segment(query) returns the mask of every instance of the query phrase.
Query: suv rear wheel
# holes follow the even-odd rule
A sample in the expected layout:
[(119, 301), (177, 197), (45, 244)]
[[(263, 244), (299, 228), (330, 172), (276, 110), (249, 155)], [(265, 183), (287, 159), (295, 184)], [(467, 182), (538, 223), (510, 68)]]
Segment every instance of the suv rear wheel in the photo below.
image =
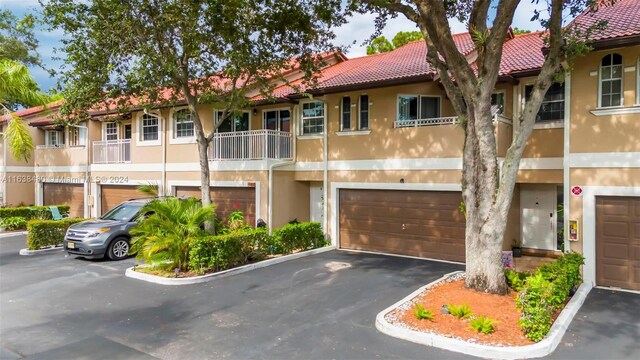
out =
[(130, 247), (128, 239), (124, 237), (120, 237), (113, 240), (110, 244), (108, 248), (107, 254), (110, 260), (120, 260), (124, 259), (129, 256), (129, 251)]

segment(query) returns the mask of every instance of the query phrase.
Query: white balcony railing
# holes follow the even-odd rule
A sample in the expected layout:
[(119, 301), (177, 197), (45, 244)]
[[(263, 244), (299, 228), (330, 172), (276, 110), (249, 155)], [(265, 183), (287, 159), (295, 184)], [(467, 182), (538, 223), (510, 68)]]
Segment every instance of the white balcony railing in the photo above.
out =
[(450, 117), (429, 118), (423, 119), (401, 120), (397, 120), (393, 123), (395, 128), (410, 127), (435, 126), (433, 125), (445, 125), (454, 124), (458, 123), (458, 116)]
[(250, 160), (273, 159), (291, 159), (291, 133), (279, 131), (262, 129), (263, 130), (256, 130), (215, 134), (212, 142), (210, 146), (209, 156), (210, 160)]
[(131, 161), (131, 139), (123, 139), (119, 140), (93, 141), (93, 164), (127, 163)]

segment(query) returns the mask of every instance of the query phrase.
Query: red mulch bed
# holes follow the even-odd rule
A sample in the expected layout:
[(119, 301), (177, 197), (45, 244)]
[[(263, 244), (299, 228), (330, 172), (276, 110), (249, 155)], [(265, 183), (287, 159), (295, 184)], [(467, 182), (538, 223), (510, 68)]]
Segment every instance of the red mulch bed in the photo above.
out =
[[(386, 316), (395, 324), (400, 324), (411, 329), (426, 332), (432, 332), (446, 336), (489, 345), (506, 346), (520, 346), (534, 344), (523, 333), (518, 322), (520, 317), (520, 311), (516, 309), (516, 292), (512, 291), (505, 296), (483, 293), (465, 288), (463, 279), (450, 282), (444, 282), (424, 292), (413, 299), (409, 308), (402, 306)], [(484, 315), (496, 320), (494, 333), (488, 334), (479, 333), (470, 328), (469, 320), (458, 318), (448, 314), (443, 314), (441, 310), (443, 304), (460, 305), (466, 302), (470, 307), (474, 315)], [(433, 312), (435, 320), (418, 320), (414, 314), (414, 304), (417, 302)]]

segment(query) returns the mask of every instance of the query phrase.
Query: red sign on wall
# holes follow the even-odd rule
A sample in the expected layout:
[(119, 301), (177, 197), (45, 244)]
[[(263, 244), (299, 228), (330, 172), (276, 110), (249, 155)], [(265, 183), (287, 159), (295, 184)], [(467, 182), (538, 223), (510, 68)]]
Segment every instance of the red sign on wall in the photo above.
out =
[(571, 193), (575, 196), (581, 196), (583, 191), (582, 187), (578, 186), (573, 186), (571, 189)]

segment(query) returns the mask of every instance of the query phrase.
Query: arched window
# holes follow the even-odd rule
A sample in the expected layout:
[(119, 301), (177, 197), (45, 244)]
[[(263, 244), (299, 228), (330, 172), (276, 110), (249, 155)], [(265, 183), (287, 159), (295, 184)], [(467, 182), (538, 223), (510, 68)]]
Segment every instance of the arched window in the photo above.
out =
[(614, 53), (613, 54), (609, 54), (602, 58), (600, 66), (600, 96), (599, 107), (604, 107), (623, 106), (623, 73), (622, 56), (618, 54)]
[(174, 112), (174, 138), (189, 138), (194, 136), (194, 124), (193, 120), (192, 115), (189, 109), (182, 109)]

